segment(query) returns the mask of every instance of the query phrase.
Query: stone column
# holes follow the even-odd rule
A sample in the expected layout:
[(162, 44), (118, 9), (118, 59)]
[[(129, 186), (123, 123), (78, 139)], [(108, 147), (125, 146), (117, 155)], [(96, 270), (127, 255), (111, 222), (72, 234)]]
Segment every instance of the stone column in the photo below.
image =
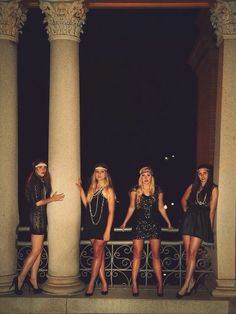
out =
[(17, 117), (17, 50), (18, 34), (26, 18), (25, 11), (19, 1), (0, 1), (0, 178), (0, 198), (1, 202), (0, 209), (0, 287), (0, 293), (10, 293), (9, 287), (13, 278), (16, 274), (16, 229), (19, 221), (18, 214), (18, 158)]
[(217, 44), (219, 48), (219, 68), (217, 98), (216, 130), (215, 147), (215, 178), (219, 185), (219, 195), (216, 224), (216, 243), (215, 260), (216, 282), (216, 287), (213, 291), (213, 296), (236, 296), (235, 277), (235, 237), (236, 233), (235, 218), (236, 190), (236, 93), (236, 5), (236, 1), (217, 1), (215, 6), (212, 11), (211, 20), (217, 36)]
[(49, 36), (50, 46), (50, 74), (49, 127), (49, 169), (51, 173), (53, 190), (65, 193), (65, 199), (61, 202), (57, 202), (51, 203), (48, 207), (48, 232), (49, 254), (48, 279), (43, 288), (46, 293), (63, 295), (76, 293), (84, 288), (83, 284), (78, 280), (79, 270), (80, 221), (81, 214), (80, 211), (80, 200), (78, 191), (75, 184), (80, 173), (80, 122), (79, 79), (79, 40), (82, 27), (85, 21), (86, 12), (82, 0), (71, 2), (70, 1), (58, 2), (40, 1), (40, 7), (45, 15), (46, 28)]

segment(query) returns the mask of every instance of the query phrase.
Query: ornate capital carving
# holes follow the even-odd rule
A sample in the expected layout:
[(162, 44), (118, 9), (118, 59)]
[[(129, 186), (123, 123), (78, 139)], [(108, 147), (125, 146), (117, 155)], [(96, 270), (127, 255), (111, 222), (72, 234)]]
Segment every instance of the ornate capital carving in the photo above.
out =
[(82, 28), (85, 23), (86, 15), (87, 10), (84, 4), (84, 0), (79, 0), (71, 2), (65, 2), (67, 1), (59, 2), (52, 2), (40, 0), (40, 7), (45, 15), (44, 23), (46, 24), (46, 30), (49, 36), (49, 41), (60, 39), (66, 39), (73, 40), (79, 42), (80, 40), (80, 33), (82, 33)]
[(18, 38), (20, 32), (21, 34), (21, 29), (24, 24), (26, 20), (26, 14), (27, 10), (26, 9), (21, 3), (19, 0), (14, 0), (12, 1), (8, 1), (4, 2), (0, 1), (0, 39), (7, 39), (18, 43)]
[(215, 4), (214, 8), (210, 10), (212, 14), (211, 17), (211, 21), (212, 25), (215, 30), (215, 33), (217, 37), (217, 46), (218, 44), (219, 46), (223, 39), (229, 38), (236, 38), (236, 1), (228, 1), (218, 0)]

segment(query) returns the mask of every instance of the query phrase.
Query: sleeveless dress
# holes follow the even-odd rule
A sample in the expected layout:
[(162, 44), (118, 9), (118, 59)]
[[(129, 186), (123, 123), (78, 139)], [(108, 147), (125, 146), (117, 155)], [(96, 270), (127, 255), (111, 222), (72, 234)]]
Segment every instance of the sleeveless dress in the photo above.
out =
[(44, 183), (43, 179), (37, 178), (35, 178), (32, 183), (31, 191), (30, 196), (29, 202), (30, 206), (30, 212), (29, 216), (30, 224), (30, 230), (31, 234), (44, 235), (46, 234), (47, 230), (47, 222), (46, 205), (38, 206), (36, 206), (36, 203), (41, 200), (45, 198), (50, 197), (49, 196), (46, 191), (46, 187)]
[[(162, 192), (161, 187), (156, 187), (156, 191), (154, 196), (148, 196), (144, 194), (141, 195), (139, 204), (137, 204), (134, 213), (134, 220), (132, 226), (132, 239), (142, 239), (146, 240), (151, 239), (160, 239), (161, 231), (158, 212), (158, 194)], [(136, 189), (131, 190), (136, 192)]]
[(104, 197), (102, 193), (103, 189), (99, 189), (101, 190), (96, 191), (93, 195), (90, 203), (88, 203), (85, 209), (85, 220), (84, 227), (87, 239), (98, 239), (103, 240), (103, 235), (105, 231), (107, 225), (108, 213), (109, 215), (108, 206), (108, 202), (106, 198)]
[(211, 226), (209, 215), (210, 209), (210, 204), (211, 192), (207, 194), (207, 192), (202, 191), (196, 193), (195, 199), (187, 201), (187, 210), (184, 215), (183, 219), (182, 232), (183, 235), (188, 235), (193, 236), (199, 238), (208, 243), (213, 243), (213, 232)]

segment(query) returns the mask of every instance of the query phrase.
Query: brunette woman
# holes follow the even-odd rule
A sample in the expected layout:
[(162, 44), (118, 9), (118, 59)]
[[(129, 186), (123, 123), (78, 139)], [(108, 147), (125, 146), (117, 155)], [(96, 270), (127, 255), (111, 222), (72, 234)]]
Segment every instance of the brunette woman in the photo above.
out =
[(211, 165), (203, 164), (197, 168), (197, 170), (194, 182), (187, 188), (181, 200), (182, 207), (185, 213), (182, 228), (182, 235), (186, 256), (186, 274), (184, 283), (180, 290), (176, 293), (176, 297), (180, 299), (185, 296), (189, 296), (196, 287), (196, 284), (194, 278), (194, 273), (196, 262), (197, 253), (202, 241), (213, 243), (213, 229), (215, 210), (217, 205), (218, 191), (218, 187), (213, 182), (213, 170)]
[[(37, 276), (41, 258), (41, 254), (43, 246), (44, 237), (47, 231), (47, 226), (46, 205), (51, 202), (58, 201), (62, 201), (64, 198), (64, 194), (57, 194), (57, 192), (51, 195), (52, 189), (50, 175), (48, 171), (47, 164), (41, 160), (37, 160), (32, 165), (32, 171), (28, 178), (25, 192), (26, 198), (30, 206), (30, 221), (31, 243), (31, 251), (24, 261), (23, 266), (18, 276), (14, 278), (11, 287), (14, 286), (16, 294), (20, 295), (23, 293), (22, 288), (24, 284), (26, 284), (33, 289), (33, 293), (40, 293), (42, 290), (38, 287)], [(29, 278), (26, 276), (30, 270)]]
[(89, 188), (86, 195), (79, 179), (77, 185), (77, 186), (80, 193), (82, 202), (85, 207), (85, 230), (91, 242), (93, 250), (93, 259), (90, 279), (85, 294), (87, 296), (92, 296), (94, 291), (95, 282), (98, 274), (101, 282), (101, 293), (105, 296), (108, 292), (108, 287), (105, 274), (104, 249), (107, 242), (110, 238), (114, 215), (115, 203), (115, 194), (113, 189), (111, 177), (110, 177), (107, 166), (103, 164), (97, 164), (95, 168), (90, 180)]
[(157, 280), (157, 295), (162, 298), (163, 294), (163, 284), (159, 251), (160, 247), (160, 223), (158, 215), (158, 209), (166, 222), (169, 228), (171, 228), (171, 224), (163, 204), (163, 191), (159, 186), (155, 186), (155, 182), (152, 169), (149, 167), (142, 167), (139, 172), (139, 176), (138, 185), (130, 191), (130, 204), (125, 219), (121, 226), (122, 230), (125, 228), (127, 223), (135, 211), (135, 218), (132, 226), (133, 240), (133, 250), (132, 273), (132, 290), (133, 296), (138, 296), (139, 292), (137, 282), (137, 278), (140, 266), (140, 261), (141, 259), (144, 240), (149, 240), (152, 253), (152, 260), (154, 272)]

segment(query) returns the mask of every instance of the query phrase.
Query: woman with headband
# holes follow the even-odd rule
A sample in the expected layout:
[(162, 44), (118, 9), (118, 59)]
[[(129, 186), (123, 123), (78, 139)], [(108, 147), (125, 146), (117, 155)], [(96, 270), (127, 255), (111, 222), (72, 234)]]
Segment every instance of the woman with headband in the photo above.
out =
[[(14, 278), (11, 287), (14, 286), (16, 294), (20, 295), (23, 293), (22, 288), (25, 283), (31, 288), (32, 288), (34, 293), (41, 293), (42, 290), (38, 287), (37, 276), (41, 258), (41, 254), (43, 246), (44, 237), (47, 231), (47, 226), (46, 205), (51, 202), (57, 201), (61, 201), (65, 198), (63, 193), (59, 194), (56, 192), (50, 196), (52, 191), (50, 175), (48, 171), (47, 164), (41, 160), (37, 160), (32, 165), (33, 169), (28, 178), (25, 191), (26, 198), (30, 206), (30, 222), (31, 242), (32, 246), (31, 251), (25, 260), (21, 271), (18, 276)], [(30, 270), (30, 277), (26, 276)]]
[(194, 273), (196, 262), (197, 253), (202, 241), (203, 240), (210, 243), (213, 242), (213, 227), (215, 211), (217, 205), (218, 191), (218, 187), (213, 182), (213, 170), (211, 165), (203, 164), (197, 168), (197, 170), (194, 182), (187, 188), (181, 200), (182, 207), (185, 213), (184, 216), (182, 228), (182, 235), (186, 256), (186, 274), (184, 283), (180, 290), (176, 293), (176, 297), (179, 299), (185, 296), (189, 296), (196, 287), (196, 283), (194, 279)]
[(79, 179), (77, 183), (77, 186), (80, 193), (82, 202), (85, 207), (85, 230), (91, 242), (93, 250), (93, 258), (90, 279), (85, 294), (87, 296), (91, 296), (93, 295), (96, 279), (98, 274), (101, 282), (101, 293), (104, 295), (108, 294), (108, 288), (105, 273), (104, 250), (106, 244), (110, 239), (111, 230), (113, 222), (115, 206), (115, 196), (110, 175), (109, 175), (107, 166), (103, 164), (97, 164), (91, 177), (87, 193), (86, 195)]
[(138, 296), (139, 292), (137, 282), (137, 278), (140, 266), (144, 240), (149, 240), (152, 253), (152, 258), (153, 268), (157, 281), (157, 296), (162, 297), (163, 295), (163, 284), (161, 268), (161, 263), (159, 254), (160, 244), (160, 233), (161, 233), (158, 215), (158, 209), (166, 222), (169, 228), (171, 228), (171, 224), (163, 204), (163, 191), (159, 186), (155, 186), (155, 183), (152, 169), (149, 167), (142, 167), (139, 172), (139, 178), (137, 186), (130, 191), (130, 204), (125, 219), (121, 226), (123, 230), (131, 217), (135, 212), (135, 218), (132, 226), (133, 242), (132, 280), (132, 290), (133, 296)]

